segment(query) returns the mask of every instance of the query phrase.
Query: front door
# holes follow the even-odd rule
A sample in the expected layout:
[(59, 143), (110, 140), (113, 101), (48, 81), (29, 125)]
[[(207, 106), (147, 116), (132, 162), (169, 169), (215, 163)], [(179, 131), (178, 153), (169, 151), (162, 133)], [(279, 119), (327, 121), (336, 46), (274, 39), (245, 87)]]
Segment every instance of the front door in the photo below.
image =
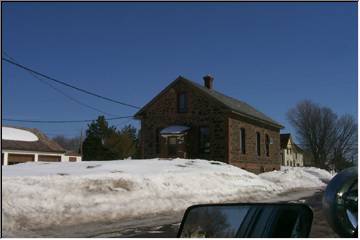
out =
[(169, 138), (168, 136), (168, 157), (173, 158), (173, 157), (177, 157), (177, 137), (170, 136)]
[(167, 143), (167, 157), (172, 158), (185, 158), (187, 157), (185, 144), (184, 137), (185, 136), (168, 136)]

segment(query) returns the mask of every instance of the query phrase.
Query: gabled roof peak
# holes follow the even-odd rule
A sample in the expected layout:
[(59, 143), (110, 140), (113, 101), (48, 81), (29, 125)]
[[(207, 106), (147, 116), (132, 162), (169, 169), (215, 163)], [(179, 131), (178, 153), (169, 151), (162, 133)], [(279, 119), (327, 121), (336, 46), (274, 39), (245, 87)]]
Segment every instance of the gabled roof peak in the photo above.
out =
[(180, 81), (185, 82), (198, 89), (209, 96), (221, 103), (225, 107), (236, 113), (246, 117), (254, 119), (271, 125), (276, 127), (280, 129), (284, 127), (283, 126), (269, 117), (254, 108), (248, 104), (244, 102), (231, 97), (225, 95), (213, 89), (210, 89), (188, 79), (181, 75), (180, 75), (172, 82), (154, 98), (134, 115), (139, 116), (145, 109), (148, 106), (156, 99), (170, 88)]

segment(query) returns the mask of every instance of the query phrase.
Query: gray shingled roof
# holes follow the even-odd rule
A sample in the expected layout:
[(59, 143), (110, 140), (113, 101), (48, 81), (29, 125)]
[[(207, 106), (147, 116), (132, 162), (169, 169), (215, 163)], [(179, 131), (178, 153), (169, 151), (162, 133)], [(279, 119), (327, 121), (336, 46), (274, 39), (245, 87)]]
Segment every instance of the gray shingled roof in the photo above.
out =
[(37, 129), (20, 127), (8, 126), (1, 126), (4, 127), (8, 127), (20, 129), (25, 130), (31, 132), (37, 136), (39, 140), (31, 142), (14, 140), (8, 140), (2, 139), (1, 141), (2, 149), (11, 150), (33, 151), (40, 152), (48, 152), (65, 153), (65, 150), (58, 144), (54, 141), (49, 139), (42, 133), (38, 130)]
[(231, 97), (225, 95), (213, 89), (209, 89), (199, 84), (182, 77), (182, 79), (188, 82), (197, 88), (213, 97), (219, 101), (232, 110), (241, 114), (247, 115), (273, 124), (277, 125), (282, 128), (283, 126), (279, 123), (254, 108), (248, 104), (244, 102)]
[(225, 95), (213, 89), (209, 89), (201, 85), (183, 77), (179, 76), (178, 78), (169, 85), (148, 103), (135, 114), (135, 117), (137, 117), (153, 102), (161, 95), (179, 81), (185, 82), (189, 84), (210, 96), (223, 104), (227, 108), (228, 108), (236, 113), (240, 114), (247, 117), (273, 125), (279, 128), (283, 128), (283, 126), (279, 123), (254, 108), (248, 104), (244, 102), (231, 97)]

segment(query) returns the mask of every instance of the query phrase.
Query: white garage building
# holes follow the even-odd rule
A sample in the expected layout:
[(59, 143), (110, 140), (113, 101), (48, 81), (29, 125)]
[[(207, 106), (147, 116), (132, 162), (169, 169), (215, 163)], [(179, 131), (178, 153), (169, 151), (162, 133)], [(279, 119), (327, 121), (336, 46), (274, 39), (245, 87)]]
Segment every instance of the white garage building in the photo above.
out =
[(46, 137), (43, 133), (36, 129), (19, 127), (7, 126), (2, 126), (2, 129), (1, 136), (2, 134), (1, 149), (2, 154), (1, 159), (2, 165), (9, 165), (31, 161), (58, 162), (65, 162), (70, 161), (77, 162), (81, 161), (81, 157), (79, 154), (73, 153), (68, 152), (55, 142)]

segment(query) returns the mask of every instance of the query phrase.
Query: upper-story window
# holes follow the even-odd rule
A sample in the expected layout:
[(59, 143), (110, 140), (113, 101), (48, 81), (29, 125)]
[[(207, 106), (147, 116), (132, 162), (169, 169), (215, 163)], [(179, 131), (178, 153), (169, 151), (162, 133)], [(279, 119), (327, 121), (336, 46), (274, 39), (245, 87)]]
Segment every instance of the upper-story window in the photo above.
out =
[(240, 131), (240, 151), (242, 154), (246, 154), (246, 143), (245, 128), (241, 128)]
[(186, 113), (188, 109), (187, 93), (186, 92), (182, 92), (178, 94), (178, 112), (181, 113)]
[(261, 154), (261, 147), (260, 143), (261, 141), (260, 137), (260, 133), (258, 132), (256, 132), (256, 146), (257, 156), (260, 156)]
[(270, 139), (268, 135), (266, 133), (265, 138), (265, 148), (266, 156), (269, 156), (270, 154), (270, 150), (269, 152), (270, 148)]

